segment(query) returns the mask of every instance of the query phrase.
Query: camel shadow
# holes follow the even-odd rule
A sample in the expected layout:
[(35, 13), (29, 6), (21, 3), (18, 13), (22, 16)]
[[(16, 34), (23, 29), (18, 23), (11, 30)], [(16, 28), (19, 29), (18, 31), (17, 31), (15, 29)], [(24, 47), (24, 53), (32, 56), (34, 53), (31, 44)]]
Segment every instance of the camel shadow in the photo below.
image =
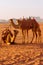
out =
[(10, 46), (11, 45), (23, 45), (34, 46), (36, 45), (37, 46), (43, 47), (43, 43), (37, 43), (39, 44), (35, 43), (23, 43), (11, 42)]
[(10, 42), (10, 45), (25, 45), (34, 44), (32, 43), (22, 43)]

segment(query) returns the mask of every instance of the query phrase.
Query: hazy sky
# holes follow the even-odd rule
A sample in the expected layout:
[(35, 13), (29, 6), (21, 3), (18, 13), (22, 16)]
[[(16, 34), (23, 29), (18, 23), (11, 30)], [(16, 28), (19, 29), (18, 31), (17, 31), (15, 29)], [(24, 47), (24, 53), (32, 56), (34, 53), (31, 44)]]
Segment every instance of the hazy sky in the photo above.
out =
[(0, 19), (4, 19), (15, 18), (19, 18), (25, 16), (23, 17), (36, 16), (41, 16), (39, 17), (43, 18), (43, 0), (0, 0)]

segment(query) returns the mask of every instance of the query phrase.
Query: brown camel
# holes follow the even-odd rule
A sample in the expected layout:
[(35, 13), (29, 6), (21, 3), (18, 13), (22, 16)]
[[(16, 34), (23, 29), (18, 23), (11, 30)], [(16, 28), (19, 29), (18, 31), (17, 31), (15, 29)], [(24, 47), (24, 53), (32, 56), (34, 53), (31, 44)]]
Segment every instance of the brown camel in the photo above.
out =
[[(15, 25), (12, 18), (11, 20), (10, 18), (10, 22), (13, 27), (16, 28), (20, 29), (21, 27), (22, 31), (22, 32), (24, 40), (23, 42), (25, 42), (25, 33), (24, 32), (26, 29), (27, 33), (27, 39), (28, 37), (28, 30), (30, 30), (31, 29), (33, 33), (33, 37), (31, 41), (31, 44), (33, 40), (35, 35), (36, 35), (36, 40), (38, 35), (39, 35), (40, 38), (41, 36), (41, 32), (40, 27), (36, 20), (34, 18), (32, 19), (30, 18), (26, 20), (25, 18), (21, 19), (23, 20), (17, 19), (18, 25)], [(37, 33), (38, 31), (38, 34)], [(28, 42), (28, 41), (27, 40), (27, 42)]]
[(6, 30), (2, 31), (2, 38), (3, 42), (8, 44), (13, 43), (14, 43), (14, 42), (19, 31), (15, 30), (13, 30), (14, 34), (12, 34), (12, 32), (8, 29), (4, 29)]
[[(21, 25), (22, 21), (21, 21), (20, 25), (19, 24), (17, 25), (14, 23), (13, 19), (8, 20), (10, 21), (10, 26), (12, 25), (15, 29), (21, 29), (21, 26), (20, 25)], [(23, 37), (25, 39), (25, 35), (24, 34), (25, 31), (24, 30), (22, 31)], [(23, 43), (24, 43), (24, 40), (23, 40)], [(16, 20), (17, 20), (17, 19)], [(18, 21), (17, 21), (18, 22)]]
[[(20, 20), (19, 19), (17, 20), (20, 27), (21, 27), (23, 36), (24, 36), (24, 40), (25, 38), (25, 36), (23, 32), (25, 29), (27, 32), (27, 39), (28, 37), (28, 30), (30, 30), (31, 29), (33, 33), (33, 37), (30, 43), (32, 43), (33, 40), (36, 34), (36, 40), (39, 34), (39, 39), (41, 37), (41, 33), (40, 26), (37, 21), (33, 18), (33, 19), (30, 18), (26, 20), (27, 19), (22, 18), (24, 19)], [(38, 31), (38, 35), (37, 33)], [(27, 40), (27, 42), (28, 42), (28, 41)]]
[[(6, 42), (7, 36), (9, 33), (10, 32), (9, 29), (6, 28), (3, 32), (2, 30), (2, 39), (5, 44)], [(12, 35), (12, 34), (11, 33), (11, 35)]]
[[(36, 41), (37, 43), (37, 38), (39, 35), (39, 39), (41, 43), (41, 31), (40, 26), (37, 21), (33, 18), (34, 19), (29, 18), (31, 19), (27, 19), (27, 22), (29, 22), (28, 25), (28, 30), (30, 28), (31, 30), (32, 28), (33, 36), (32, 41), (30, 42), (32, 42), (36, 34)], [(30, 26), (31, 27), (29, 27), (29, 26)], [(28, 34), (28, 31), (27, 32)]]

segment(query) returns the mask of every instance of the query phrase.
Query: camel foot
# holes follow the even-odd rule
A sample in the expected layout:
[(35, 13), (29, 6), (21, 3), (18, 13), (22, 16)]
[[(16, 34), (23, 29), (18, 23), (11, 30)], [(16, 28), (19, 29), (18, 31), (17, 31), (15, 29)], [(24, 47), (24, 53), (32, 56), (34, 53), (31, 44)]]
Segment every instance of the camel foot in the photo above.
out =
[(15, 42), (11, 42), (11, 45), (16, 44)]
[(10, 43), (7, 43), (7, 45), (10, 45)]

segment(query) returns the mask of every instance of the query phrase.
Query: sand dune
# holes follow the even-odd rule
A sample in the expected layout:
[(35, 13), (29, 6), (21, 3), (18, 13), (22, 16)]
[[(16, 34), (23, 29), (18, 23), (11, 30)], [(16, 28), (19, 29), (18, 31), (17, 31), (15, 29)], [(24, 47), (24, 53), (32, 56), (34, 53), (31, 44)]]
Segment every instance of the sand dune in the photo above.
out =
[(37, 45), (8, 45), (10, 46), (6, 45), (8, 46), (0, 46), (0, 64), (5, 65), (43, 65), (43, 48), (39, 48), (41, 47)]
[[(16, 38), (15, 42), (17, 42), (17, 43), (17, 44), (14, 45), (0, 45), (0, 65), (43, 65), (43, 43), (37, 44), (36, 43), (32, 44), (18, 44), (18, 43), (20, 43), (22, 43), (22, 35), (21, 30), (18, 31), (20, 31)], [(7, 27), (8, 27), (8, 24), (6, 24), (0, 23), (0, 44), (2, 42), (1, 38), (1, 34), (3, 30)], [(41, 32), (42, 36), (42, 43), (43, 41), (43, 23), (40, 23)], [(30, 29), (29, 34), (29, 42), (31, 39), (32, 35), (32, 31)], [(12, 26), (11, 30), (14, 29)], [(34, 42), (34, 41), (33, 40), (33, 42)]]

